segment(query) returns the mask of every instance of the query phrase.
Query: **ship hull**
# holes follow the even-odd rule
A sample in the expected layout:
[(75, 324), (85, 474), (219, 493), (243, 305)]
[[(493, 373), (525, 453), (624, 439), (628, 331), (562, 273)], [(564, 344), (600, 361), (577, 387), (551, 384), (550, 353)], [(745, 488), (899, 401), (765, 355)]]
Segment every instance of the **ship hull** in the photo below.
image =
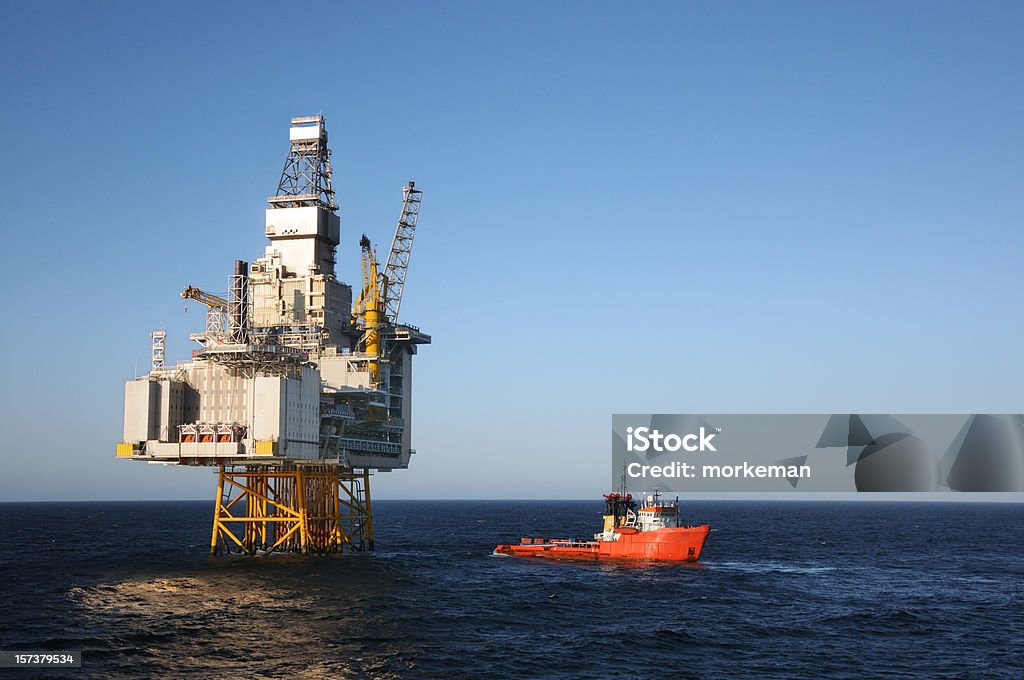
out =
[(617, 540), (573, 541), (561, 539), (522, 539), (520, 544), (503, 544), (496, 547), (493, 553), (500, 555), (567, 560), (594, 561), (646, 561), (669, 562), (697, 562), (711, 527), (707, 524), (690, 527), (675, 527), (644, 531), (617, 529)]

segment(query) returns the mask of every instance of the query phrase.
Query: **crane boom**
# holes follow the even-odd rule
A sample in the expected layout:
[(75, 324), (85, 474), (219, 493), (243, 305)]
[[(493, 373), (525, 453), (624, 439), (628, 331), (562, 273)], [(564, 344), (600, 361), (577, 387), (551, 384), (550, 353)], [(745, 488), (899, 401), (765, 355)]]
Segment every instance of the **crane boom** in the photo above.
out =
[(353, 306), (353, 315), (356, 321), (361, 321), (363, 333), (358, 343), (370, 359), (370, 373), (372, 382), (377, 383), (379, 372), (379, 361), (381, 353), (381, 329), (384, 324), (383, 311), (383, 289), (386, 289), (386, 280), (378, 272), (378, 263), (370, 241), (364, 233), (360, 241), (362, 256), (362, 289)]
[(229, 301), (191, 286), (186, 286), (181, 294), (180, 298), (195, 300), (211, 308), (219, 310), (226, 313), (230, 311), (230, 303)]
[(422, 198), (422, 191), (415, 189), (415, 183), (411, 181), (403, 189), (403, 206), (389, 254), (384, 273), (386, 283), (384, 312), (387, 318), (393, 324), (397, 322), (405, 282), (412, 250), (412, 246)]

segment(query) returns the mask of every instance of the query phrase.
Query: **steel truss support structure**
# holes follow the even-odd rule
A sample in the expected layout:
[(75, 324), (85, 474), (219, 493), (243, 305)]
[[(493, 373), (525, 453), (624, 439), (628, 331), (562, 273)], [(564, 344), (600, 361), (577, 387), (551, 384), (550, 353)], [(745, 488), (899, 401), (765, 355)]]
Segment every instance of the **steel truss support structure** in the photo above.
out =
[(340, 553), (347, 547), (350, 551), (373, 550), (372, 510), (369, 489), (369, 471), (353, 472), (336, 465), (308, 465), (281, 468), (264, 466), (220, 467), (211, 543), (211, 554), (233, 554), (263, 555), (275, 553), (323, 554)]

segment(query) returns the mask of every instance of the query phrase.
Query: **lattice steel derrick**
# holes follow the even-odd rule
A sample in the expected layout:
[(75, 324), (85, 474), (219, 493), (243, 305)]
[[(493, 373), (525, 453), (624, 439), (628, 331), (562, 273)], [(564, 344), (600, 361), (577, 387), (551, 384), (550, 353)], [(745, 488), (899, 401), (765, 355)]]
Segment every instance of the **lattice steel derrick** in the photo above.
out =
[(422, 198), (422, 191), (416, 189), (413, 181), (403, 188), (403, 207), (389, 254), (384, 274), (386, 285), (385, 314), (391, 323), (397, 323), (401, 301), (411, 255), (414, 236)]
[(332, 170), (330, 160), (331, 152), (328, 148), (326, 129), (322, 115), (293, 119), (293, 126), (312, 124), (311, 129), (315, 124), (315, 132), (310, 139), (292, 139), (288, 156), (286, 160), (275, 196), (271, 198), (270, 205), (280, 207), (297, 207), (320, 206), (333, 211), (337, 209), (332, 182)]

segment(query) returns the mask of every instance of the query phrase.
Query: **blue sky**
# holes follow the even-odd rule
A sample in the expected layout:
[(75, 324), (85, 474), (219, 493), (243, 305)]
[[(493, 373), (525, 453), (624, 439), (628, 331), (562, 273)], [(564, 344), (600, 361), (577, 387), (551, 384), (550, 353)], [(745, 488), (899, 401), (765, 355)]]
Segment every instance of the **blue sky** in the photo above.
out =
[(426, 191), (402, 314), (435, 337), (417, 360), (413, 467), (377, 478), (380, 498), (481, 497), (591, 497), (608, 485), (610, 415), (614, 412), (1020, 412), (1024, 338), (1020, 312), (1024, 155), (1024, 5), (1013, 2), (545, 3), (327, 3), (323, 4), (5, 3), (0, 32), (4, 68), (0, 142), (7, 293), (2, 298), (4, 324), (0, 499), (212, 498), (214, 483), (209, 471), (167, 469), (114, 461), (122, 415), (122, 382), (148, 361), (148, 330), (166, 326), (171, 360), (189, 355), (188, 333), (202, 326), (200, 308), (176, 297), (185, 283), (223, 292), (233, 259), (256, 257), (263, 251), (262, 214), (285, 159), (289, 117), (322, 111), (330, 131), (343, 234), (338, 276), (352, 282), (358, 276), (358, 237), (365, 231), (386, 248), (408, 178)]

